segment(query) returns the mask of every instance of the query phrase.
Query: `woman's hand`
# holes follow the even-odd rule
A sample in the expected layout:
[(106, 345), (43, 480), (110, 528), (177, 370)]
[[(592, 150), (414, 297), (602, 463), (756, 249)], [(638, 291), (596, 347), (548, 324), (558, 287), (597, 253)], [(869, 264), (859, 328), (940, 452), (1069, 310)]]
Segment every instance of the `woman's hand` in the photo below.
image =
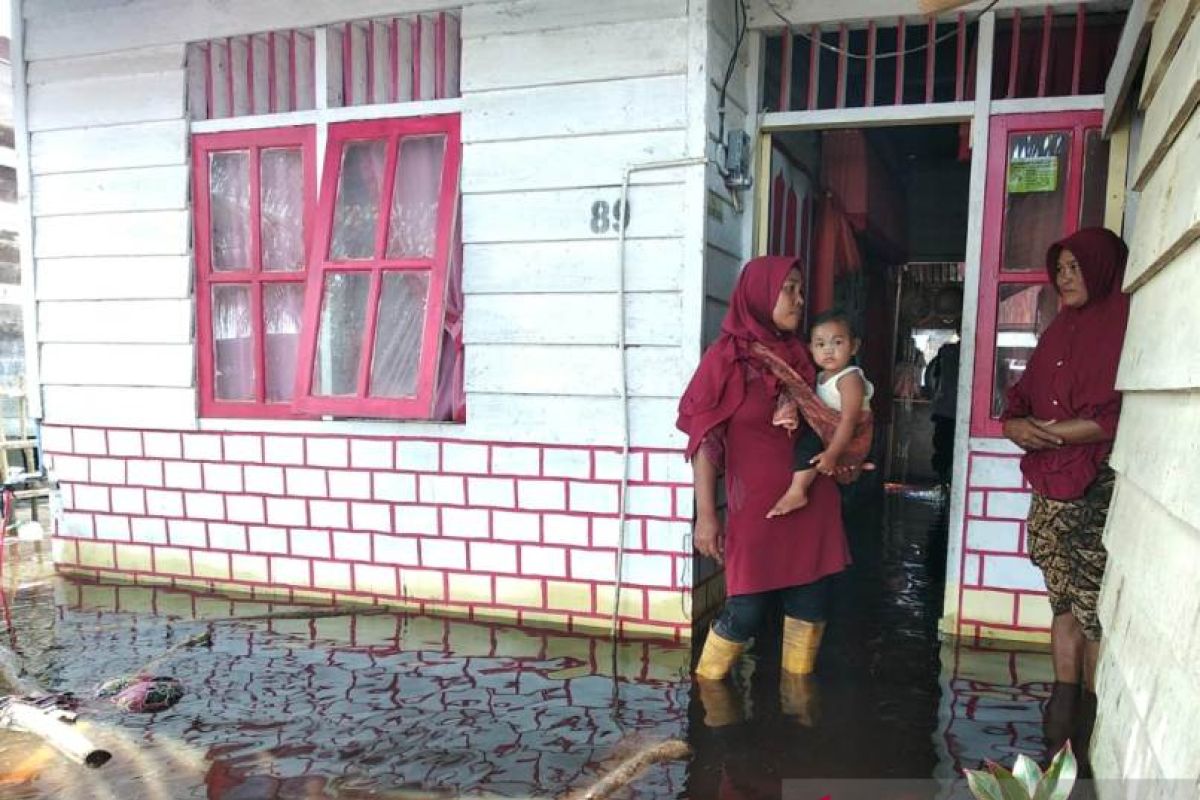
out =
[(1064, 443), (1062, 439), (1044, 428), (1029, 418), (1018, 418), (1005, 421), (1003, 431), (1004, 436), (1028, 452), (1059, 448)]
[(711, 514), (702, 514), (697, 517), (694, 529), (694, 543), (695, 549), (704, 555), (716, 560), (718, 564), (723, 564), (724, 534), (722, 520), (717, 513)]
[(827, 449), (814, 457), (810, 462), (817, 471), (819, 473), (823, 475), (834, 475), (839, 470), (838, 461), (838, 456)]

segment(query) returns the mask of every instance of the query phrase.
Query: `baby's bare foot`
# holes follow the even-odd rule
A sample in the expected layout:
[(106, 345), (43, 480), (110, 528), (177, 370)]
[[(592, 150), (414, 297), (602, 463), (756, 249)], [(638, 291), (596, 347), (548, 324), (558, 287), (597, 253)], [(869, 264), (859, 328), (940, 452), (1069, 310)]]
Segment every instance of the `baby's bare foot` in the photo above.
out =
[(795, 511), (807, 505), (808, 501), (806, 490), (796, 487), (792, 487), (779, 498), (774, 505), (766, 515), (766, 519), (785, 515)]

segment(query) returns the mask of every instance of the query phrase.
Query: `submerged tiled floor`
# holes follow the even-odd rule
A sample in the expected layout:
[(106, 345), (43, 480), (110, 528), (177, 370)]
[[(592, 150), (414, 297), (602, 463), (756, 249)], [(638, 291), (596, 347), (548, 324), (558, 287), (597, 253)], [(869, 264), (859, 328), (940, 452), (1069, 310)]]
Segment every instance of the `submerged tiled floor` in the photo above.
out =
[(695, 749), (692, 759), (654, 766), (615, 796), (627, 798), (789, 797), (790, 780), (949, 778), (988, 759), (1010, 762), (1018, 751), (1042, 757), (1040, 704), (1050, 689), (1050, 662), (1045, 652), (992, 650), (937, 642), (943, 526), (936, 497), (912, 492), (887, 495), (884, 504), (847, 500), (856, 566), (837, 583), (834, 610), (817, 677), (805, 687), (805, 723), (782, 712), (779, 684), (777, 632), (766, 631), (740, 667), (725, 707), (736, 712), (719, 728), (689, 679), (690, 647), (649, 643), (610, 644), (604, 640), (394, 614), (362, 614), (306, 619), (245, 620), (236, 617), (281, 610), (264, 604), (137, 586), (103, 586), (49, 576), (45, 545), (9, 542), (4, 587), (8, 647), (15, 649), (32, 677), (49, 689), (87, 695), (99, 680), (129, 672), (193, 633), (211, 630), (213, 646), (184, 651), (156, 670), (182, 679), (189, 691), (176, 707), (156, 715), (126, 714), (100, 701), (87, 701), (83, 712), (95, 737), (114, 749), (114, 761), (96, 772), (73, 766), (29, 735), (0, 730), (0, 798), (345, 798), (483, 795), (554, 797), (592, 784), (622, 758), (652, 743), (682, 737)]

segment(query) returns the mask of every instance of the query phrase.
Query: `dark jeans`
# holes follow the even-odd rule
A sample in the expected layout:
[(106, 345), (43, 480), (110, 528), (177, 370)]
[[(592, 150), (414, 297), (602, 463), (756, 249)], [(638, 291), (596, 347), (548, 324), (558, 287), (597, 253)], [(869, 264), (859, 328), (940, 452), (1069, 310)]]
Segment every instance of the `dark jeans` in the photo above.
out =
[(725, 639), (739, 643), (745, 643), (756, 633), (773, 596), (778, 596), (782, 602), (785, 616), (812, 622), (825, 621), (828, 590), (828, 578), (823, 578), (813, 583), (753, 594), (732, 596), (727, 598), (724, 607), (713, 624), (714, 630)]

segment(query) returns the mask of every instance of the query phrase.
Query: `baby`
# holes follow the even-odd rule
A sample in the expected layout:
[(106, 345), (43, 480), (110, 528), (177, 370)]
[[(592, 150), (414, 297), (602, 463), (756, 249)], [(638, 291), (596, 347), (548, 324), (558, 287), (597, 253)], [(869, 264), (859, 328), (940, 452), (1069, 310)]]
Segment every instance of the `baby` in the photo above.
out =
[(784, 515), (806, 506), (808, 489), (818, 474), (834, 475), (838, 467), (861, 466), (869, 453), (873, 430), (870, 403), (874, 390), (861, 368), (850, 364), (860, 345), (851, 321), (844, 311), (833, 309), (818, 316), (810, 329), (810, 350), (820, 371), (817, 381), (815, 402), (807, 385), (788, 382), (782, 394), (772, 423), (793, 430), (798, 426), (798, 410), (809, 424), (809, 430), (794, 443), (794, 471), (790, 486), (767, 514), (768, 518)]

